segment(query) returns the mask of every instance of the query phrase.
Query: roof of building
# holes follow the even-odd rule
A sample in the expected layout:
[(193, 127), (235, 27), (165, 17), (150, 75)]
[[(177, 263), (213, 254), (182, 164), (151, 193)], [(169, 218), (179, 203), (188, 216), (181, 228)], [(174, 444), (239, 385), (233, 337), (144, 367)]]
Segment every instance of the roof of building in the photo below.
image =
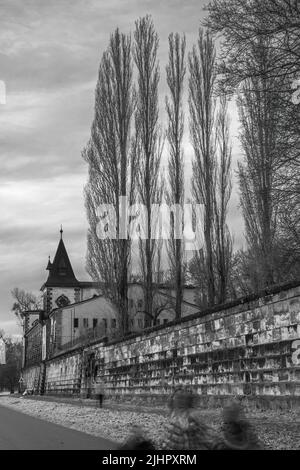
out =
[[(160, 282), (161, 283), (153, 282), (153, 287), (158, 289), (175, 290), (175, 288), (174, 284), (170, 283), (166, 283)], [(143, 282), (138, 280), (128, 281), (128, 286), (130, 286), (137, 285), (142, 287), (143, 286)], [(192, 284), (187, 284), (183, 285), (184, 290), (185, 289), (197, 289), (197, 286), (196, 286)]]
[(75, 306), (79, 305), (96, 300), (100, 298), (103, 298), (108, 301), (110, 300), (101, 295), (97, 295), (95, 294), (91, 297), (77, 302), (71, 303), (62, 307), (57, 307), (51, 310), (50, 314), (48, 315), (50, 316), (55, 312), (61, 310), (66, 310)]
[(97, 288), (99, 289), (103, 287), (103, 283), (102, 282), (86, 281), (79, 281), (79, 287), (86, 288)]
[[(161, 290), (157, 291), (163, 296), (171, 299), (175, 301), (176, 300), (176, 296), (173, 295), (165, 292)], [(182, 304), (188, 305), (199, 310), (199, 306), (196, 304), (188, 301), (184, 299), (182, 299)]]
[(34, 320), (30, 327), (29, 326), (28, 330), (24, 331), (24, 337), (28, 337), (29, 335), (34, 333), (37, 328), (40, 329), (42, 329), (42, 324), (40, 320), (39, 319), (35, 319), (37, 320)]
[(46, 282), (42, 285), (41, 290), (42, 290), (46, 287), (67, 287), (82, 288), (86, 289), (90, 288), (99, 289), (103, 287), (103, 283), (99, 282), (89, 281), (78, 281), (74, 273), (67, 251), (65, 247), (62, 235), (63, 231), (61, 227), (60, 234), (60, 238), (57, 250), (52, 264), (51, 260), (49, 255), (48, 263), (46, 268), (49, 272), (48, 278)]
[(49, 258), (48, 264), (46, 270), (50, 271), (46, 283), (42, 286), (42, 290), (45, 287), (80, 287), (80, 283), (76, 278), (70, 261), (64, 243), (62, 236), (62, 228), (60, 231), (61, 235), (57, 250), (52, 264)]
[(42, 309), (35, 309), (33, 310), (26, 310), (23, 312), (24, 316), (29, 315), (37, 314), (35, 315), (37, 315), (45, 311)]

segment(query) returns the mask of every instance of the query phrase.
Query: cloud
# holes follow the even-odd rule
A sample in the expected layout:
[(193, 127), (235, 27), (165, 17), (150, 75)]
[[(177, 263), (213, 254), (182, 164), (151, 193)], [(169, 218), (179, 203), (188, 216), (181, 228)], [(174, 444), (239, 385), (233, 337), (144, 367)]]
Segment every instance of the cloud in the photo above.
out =
[(1, 212), (0, 243), (0, 275), (1, 279), (0, 292), (0, 328), (5, 329), (3, 325), (11, 315), (10, 311), (13, 301), (10, 294), (13, 287), (20, 287), (38, 294), (42, 284), (46, 279), (47, 274), (45, 270), (49, 254), (53, 258), (58, 244), (60, 223), (63, 223), (65, 243), (75, 272), (79, 279), (84, 280), (89, 278), (84, 271), (86, 246), (85, 242), (87, 225), (85, 215), (82, 194), (85, 178), (85, 174), (76, 176), (72, 175), (62, 175), (48, 181), (24, 181), (18, 184), (14, 183), (8, 183), (0, 187)]
[[(10, 311), (12, 302), (10, 292), (13, 287), (18, 286), (37, 293), (47, 274), (45, 270), (48, 255), (54, 256), (58, 242), (60, 223), (64, 225), (64, 238), (76, 275), (83, 280), (88, 278), (84, 268), (85, 260), (87, 223), (84, 209), (83, 190), (87, 175), (86, 165), (81, 156), (81, 152), (88, 139), (94, 111), (94, 95), (100, 58), (108, 43), (110, 34), (117, 27), (126, 33), (133, 32), (135, 20), (148, 13), (152, 15), (160, 40), (159, 56), (161, 76), (160, 90), (161, 118), (165, 120), (164, 99), (166, 93), (165, 74), (169, 33), (176, 31), (186, 34), (188, 51), (197, 40), (197, 30), (203, 15), (202, 8), (206, 1), (192, 0), (184, 2), (180, 0), (92, 0), (53, 0), (49, 2), (37, 0), (0, 0), (0, 79), (5, 82), (7, 95), (6, 104), (0, 106), (0, 270), (0, 327), (18, 333)], [(185, 156), (187, 165), (187, 179), (191, 171), (192, 150), (188, 137), (188, 115), (186, 110)], [(235, 207), (238, 198), (235, 193), (230, 216), (232, 227), (240, 234), (240, 219)], [(232, 110), (234, 133), (237, 133), (236, 111), (233, 104)], [(235, 143), (235, 156), (239, 152)], [(164, 156), (164, 164), (167, 158), (167, 151)], [(238, 235), (239, 244), (243, 239)]]

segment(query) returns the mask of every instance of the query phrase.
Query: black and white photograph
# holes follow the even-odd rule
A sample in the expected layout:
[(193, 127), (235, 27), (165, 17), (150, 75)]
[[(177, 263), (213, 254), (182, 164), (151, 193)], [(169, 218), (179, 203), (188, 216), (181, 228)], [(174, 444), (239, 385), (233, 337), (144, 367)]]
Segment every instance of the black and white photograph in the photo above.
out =
[(71, 452), (69, 465), (85, 452), (93, 450), (93, 465), (139, 466), (200, 465), (205, 455), (199, 451), (300, 451), (300, 0), (0, 0), (0, 451), (48, 451), (50, 456), (61, 450)]

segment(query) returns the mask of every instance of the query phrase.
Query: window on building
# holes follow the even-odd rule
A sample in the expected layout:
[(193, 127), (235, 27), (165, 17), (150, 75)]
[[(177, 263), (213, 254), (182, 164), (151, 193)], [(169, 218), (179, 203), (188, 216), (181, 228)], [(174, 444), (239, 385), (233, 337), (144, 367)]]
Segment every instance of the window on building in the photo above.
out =
[(107, 319), (104, 318), (103, 321), (103, 323), (105, 334), (107, 330)]
[(138, 326), (139, 328), (143, 328), (143, 319), (142, 318), (138, 318)]
[(116, 328), (116, 320), (117, 319), (113, 318), (111, 320), (111, 328), (114, 328), (112, 329)]
[(137, 305), (139, 310), (143, 308), (143, 300), (139, 299), (138, 302), (138, 304)]
[(89, 324), (88, 319), (89, 318), (83, 318), (83, 326), (84, 328), (88, 328), (88, 322)]
[(168, 323), (168, 319), (164, 318), (166, 319), (163, 319), (163, 323), (164, 325)]
[(74, 328), (78, 328), (79, 324), (78, 318), (74, 318)]
[(68, 297), (63, 294), (57, 298), (55, 302), (56, 302), (57, 306), (60, 308), (62, 308), (68, 305), (69, 303), (70, 305), (70, 299), (69, 301)]
[(98, 319), (97, 318), (93, 318), (93, 328), (97, 328), (96, 327), (98, 323)]

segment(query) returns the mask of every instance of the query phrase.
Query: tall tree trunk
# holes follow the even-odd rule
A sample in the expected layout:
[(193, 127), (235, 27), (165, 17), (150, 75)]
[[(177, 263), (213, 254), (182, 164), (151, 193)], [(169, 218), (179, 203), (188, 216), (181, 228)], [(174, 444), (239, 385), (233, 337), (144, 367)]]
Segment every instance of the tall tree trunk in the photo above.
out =
[[(166, 107), (168, 118), (168, 125), (167, 136), (169, 144), (170, 153), (168, 169), (168, 174), (169, 186), (166, 196), (169, 206), (174, 206), (179, 213), (179, 221), (177, 212), (172, 219), (172, 231), (168, 251), (174, 283), (176, 299), (175, 310), (176, 319), (180, 319), (182, 314), (183, 286), (184, 288), (183, 246), (182, 239), (176, 237), (179, 227), (179, 232), (182, 232), (183, 222), (184, 188), (184, 171), (182, 145), (184, 123), (182, 105), (184, 79), (186, 70), (185, 63), (185, 49), (186, 45), (185, 36), (181, 39), (179, 34), (169, 35), (169, 61), (166, 68), (167, 82), (169, 89), (169, 95), (166, 99)], [(175, 223), (180, 226), (175, 228)]]
[(215, 112), (215, 101), (213, 96), (216, 73), (215, 70), (215, 48), (213, 40), (209, 32), (204, 33), (201, 28), (199, 31), (198, 48), (194, 46), (192, 51), (189, 56), (189, 70), (190, 72), (189, 83), (190, 130), (195, 156), (193, 163), (193, 170), (192, 189), (194, 197), (197, 203), (203, 204), (204, 210), (204, 232), (206, 271), (206, 277), (208, 304), (213, 305), (215, 301), (215, 278), (214, 274), (213, 239), (214, 215), (213, 205), (215, 157), (214, 134)]
[[(84, 150), (83, 155), (89, 166), (89, 180), (85, 190), (87, 214), (90, 227), (88, 234), (87, 268), (94, 280), (103, 282), (106, 295), (113, 301), (119, 311), (118, 324), (122, 337), (128, 332), (128, 269), (130, 258), (130, 242), (128, 238), (126, 219), (122, 205), (120, 213), (120, 202), (125, 195), (131, 200), (135, 185), (135, 155), (131, 151), (130, 127), (134, 108), (133, 98), (132, 75), (131, 40), (117, 30), (111, 37), (108, 49), (104, 53), (100, 64), (98, 81), (96, 89), (95, 112), (90, 141)], [(99, 220), (98, 207), (102, 204), (110, 204), (115, 212), (115, 217), (111, 216), (108, 221), (116, 235), (110, 235), (106, 238), (100, 239), (97, 232)], [(125, 238), (119, 238), (119, 234), (125, 234)]]
[(147, 16), (136, 21), (134, 52), (134, 58), (137, 69), (137, 83), (135, 123), (138, 157), (138, 193), (140, 200), (147, 210), (147, 220), (148, 238), (139, 242), (141, 258), (146, 315), (145, 316), (145, 324), (152, 315), (154, 286), (153, 281), (153, 265), (157, 249), (156, 240), (152, 239), (151, 227), (152, 219), (152, 204), (159, 203), (161, 199), (161, 190), (159, 180), (159, 174), (161, 155), (160, 130), (158, 120), (158, 94), (159, 70), (157, 58), (158, 40), (151, 17)]

